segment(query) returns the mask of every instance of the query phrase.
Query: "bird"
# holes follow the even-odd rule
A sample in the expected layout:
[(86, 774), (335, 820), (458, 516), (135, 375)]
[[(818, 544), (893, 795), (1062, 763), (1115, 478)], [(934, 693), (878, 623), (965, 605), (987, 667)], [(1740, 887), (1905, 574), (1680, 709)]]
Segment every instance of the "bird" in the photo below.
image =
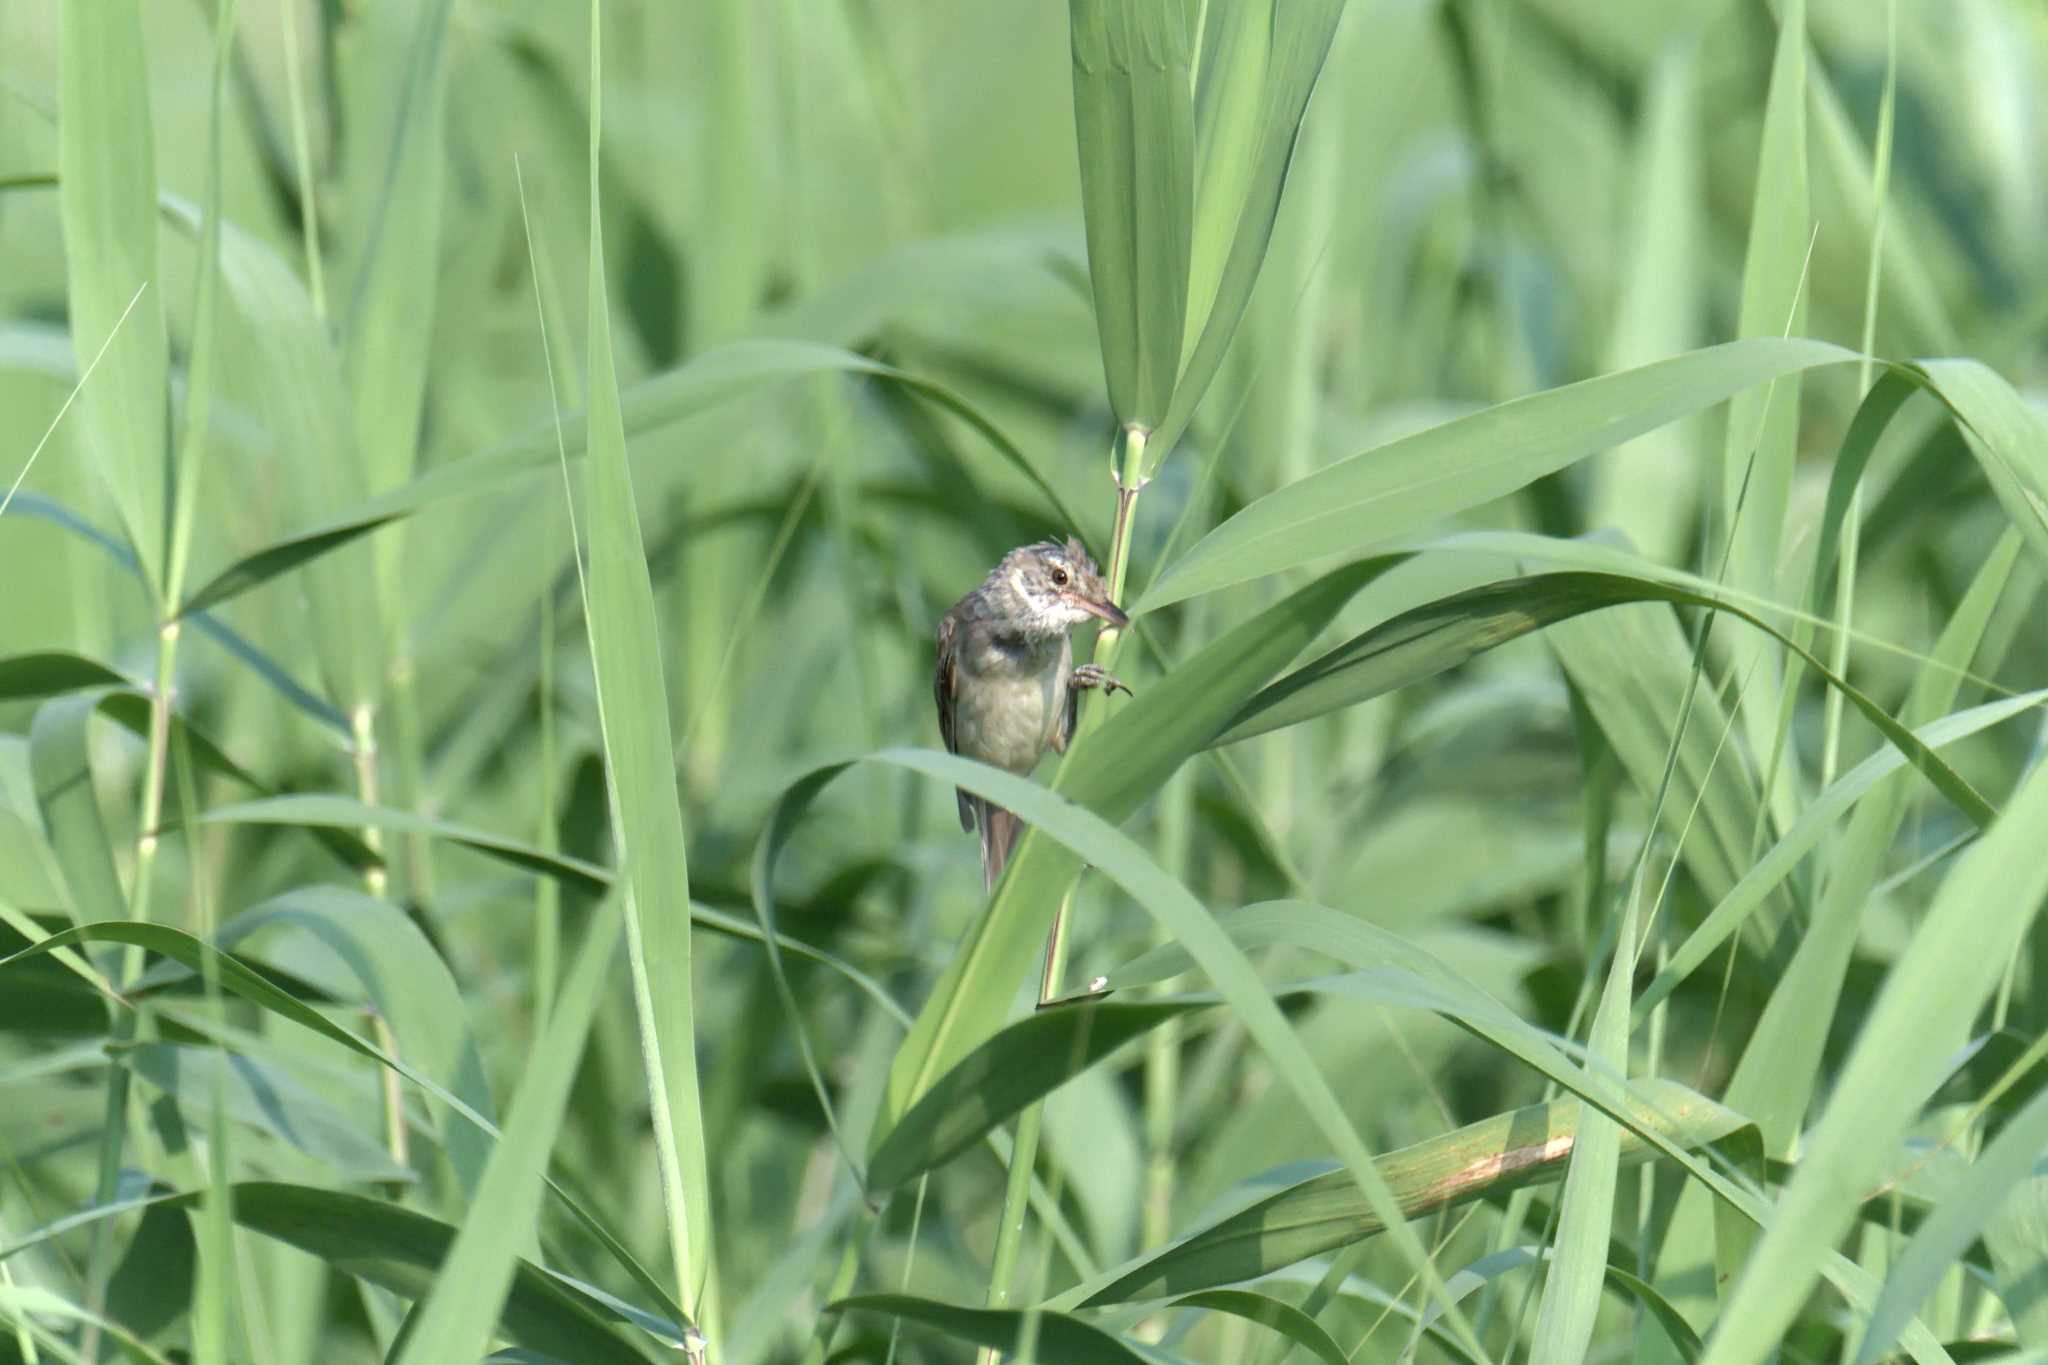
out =
[[(956, 602), (938, 622), (934, 692), (942, 737), (948, 751), (1027, 776), (1048, 747), (1063, 754), (1075, 729), (1080, 692), (1100, 688), (1107, 694), (1132, 690), (1095, 663), (1074, 667), (1070, 629), (1094, 619), (1118, 630), (1130, 625), (1080, 541), (1071, 536), (1063, 542), (1050, 539), (1010, 550), (979, 585)], [(1020, 822), (1014, 814), (964, 790), (956, 790), (962, 828), (979, 834), (985, 890), (993, 888), (1018, 835)]]

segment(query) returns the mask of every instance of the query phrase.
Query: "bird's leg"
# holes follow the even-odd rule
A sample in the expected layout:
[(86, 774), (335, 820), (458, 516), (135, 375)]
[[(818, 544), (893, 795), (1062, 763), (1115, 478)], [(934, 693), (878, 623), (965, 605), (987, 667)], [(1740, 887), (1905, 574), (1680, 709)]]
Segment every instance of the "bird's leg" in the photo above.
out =
[(1132, 689), (1097, 664), (1087, 663), (1075, 668), (1070, 677), (1070, 686), (1077, 689), (1102, 688), (1107, 696), (1119, 690), (1128, 695), (1135, 695)]

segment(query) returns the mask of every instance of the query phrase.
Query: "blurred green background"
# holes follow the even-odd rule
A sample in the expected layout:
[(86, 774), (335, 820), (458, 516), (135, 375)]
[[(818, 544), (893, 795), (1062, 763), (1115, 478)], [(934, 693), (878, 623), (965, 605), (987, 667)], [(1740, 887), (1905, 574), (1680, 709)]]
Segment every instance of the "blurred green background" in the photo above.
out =
[[(155, 885), (151, 918), (197, 931), (316, 885), (385, 898), (444, 965), (430, 1003), (412, 1001), (473, 1041), (502, 1118), (595, 896), (420, 827), (375, 835), (388, 872), (281, 819), (189, 821), (200, 809), (292, 791), (345, 795), (560, 855), (613, 858), (601, 734), (552, 413), (584, 407), (591, 184), (699, 922), (692, 965), (721, 1332), (713, 1360), (965, 1359), (970, 1347), (821, 1311), (833, 1295), (900, 1290), (978, 1304), (988, 1290), (1003, 1167), (981, 1146), (877, 1211), (855, 1195), (813, 1080), (854, 1152), (903, 1029), (844, 976), (785, 953), (793, 990), (744, 932), (752, 858), (785, 789), (820, 762), (938, 738), (928, 681), (938, 615), (1013, 544), (1079, 532), (1106, 557), (1113, 505), (1111, 414), (1093, 315), (1064, 6), (781, 0), (605, 5), (601, 165), (590, 168), (588, 13), (572, 4), (242, 1), (214, 126), (212, 5), (144, 0), (140, 109), (166, 207), (154, 300), (168, 337), (173, 446), (185, 415), (210, 175), (229, 229), (300, 288), (226, 259), (185, 596), (249, 555), (481, 456), (491, 476), (419, 497), (416, 513), (212, 609), (220, 631), (187, 628), (175, 658), (176, 712), (254, 781), (177, 760), (162, 799), (170, 832), (146, 858), (144, 726), (94, 721), (86, 787), (111, 850), (115, 892)], [(1756, 1), (1351, 0), (1332, 42), (1245, 319), (1189, 433), (1147, 486), (1132, 531), (1130, 597), (1233, 512), (1344, 458), (1521, 396), (1748, 335), (1813, 337), (1894, 359), (1968, 355), (2001, 376), (2036, 423), (2048, 357), (2048, 13), (2028, 0), (1810, 0), (1772, 191), (1766, 114), (1781, 8)], [(1837, 776), (1886, 741), (1811, 672), (1792, 685), (1777, 754), (1745, 690), (1775, 699), (1785, 657), (1764, 635), (1718, 626), (1696, 662), (1700, 611), (1623, 607), (1509, 642), (1396, 692), (1179, 766), (1124, 828), (1209, 909), (1313, 899), (1429, 952), (1552, 1035), (1584, 1041), (1632, 875), (1647, 915), (1637, 991)], [(156, 606), (125, 562), (117, 484), (92, 449), (94, 387), (58, 422), (81, 366), (63, 199), (61, 6), (0, 6), (0, 478), (40, 451), (0, 525), (0, 659), (93, 659), (139, 684), (158, 673)], [(1064, 1227), (1025, 1235), (1027, 1276), (1050, 1294), (1193, 1227), (1288, 1164), (1333, 1155), (1232, 1010), (1179, 1025), (1061, 1088), (1047, 1106), (1040, 1172)], [(1812, 646), (1886, 711), (1918, 723), (2025, 690), (2048, 666), (2038, 591), (2045, 560), (1962, 437), (1927, 401), (1908, 406), (1877, 443), (1846, 575), (1857, 643)], [(192, 1306), (226, 1302), (234, 1324), (214, 1358), (292, 1363), (397, 1360), (410, 1294), (244, 1228), (229, 1240), (237, 1290), (194, 1268), (185, 1215), (130, 1215), (0, 1261), (0, 1358), (193, 1358)], [(1792, 1159), (1973, 826), (1923, 781), (1862, 836), (1832, 815), (1815, 853), (1622, 1044), (1633, 1073), (1725, 1092), (1827, 897), (1863, 876), (1811, 1074), (1771, 1094), (1772, 1159)], [(194, 1187), (212, 1056), (196, 983), (158, 982), (177, 1002), (109, 1057), (113, 1024), (79, 975), (42, 960), (0, 972), (0, 1250), (113, 1190), (103, 1169), (113, 1072), (135, 1076), (121, 1189)], [(1689, 414), (1401, 538), (1430, 546), (1351, 597), (1323, 638), (1559, 561), (1489, 532), (1572, 539), (1639, 555), (1636, 567), (1726, 577), (1729, 497), (1762, 409)], [(777, 920), (789, 936), (867, 974), (913, 1015), (982, 908), (974, 844), (955, 824), (949, 784), (863, 766), (824, 790), (775, 863)], [(264, 1069), (240, 1108), (227, 1101), (233, 1178), (371, 1193), (458, 1226), (474, 1186), (451, 1173), (435, 1101), (393, 1152), (382, 1072), (243, 1003), (228, 1006), (235, 1052)], [(1376, 1153), (1547, 1098), (1546, 1077), (1443, 1017), (1341, 995), (1286, 1007), (1345, 1115)], [(580, 1054), (551, 1168), (597, 1220), (669, 1283), (650, 1104), (622, 954)], [(2048, 1020), (2047, 963), (2029, 941), (1969, 1036), (1988, 1039), (1885, 1167), (1930, 1208), (2031, 1094), (1998, 1090)], [(18, 667), (0, 688), (0, 898), (11, 950), (86, 907), (34, 737), (60, 704)], [(1791, 403), (1782, 532), (1734, 557), (1751, 608), (1800, 606), (1843, 437), (1869, 377), (1834, 364), (1773, 395)], [(1363, 1239), (1263, 1289), (1306, 1305), (1353, 1360), (1462, 1359), (1398, 1251)], [(2003, 1230), (1941, 1279), (1924, 1313), (1933, 1337), (2043, 1345), (2013, 1290), (2042, 1233), (2013, 1210), (2032, 1186), (2009, 1180)], [(1227, 629), (1258, 619), (1330, 556), (1141, 617), (1118, 668), (1140, 696)], [(1306, 1341), (1199, 1307), (1102, 1319), (1160, 1360), (1309, 1359)], [(250, 940), (289, 992), (367, 1038), (386, 1005), (302, 927)], [(1446, 1278), (1496, 1252), (1547, 1242), (1553, 1189), (1414, 1224)], [(1109, 878), (1085, 875), (1076, 898), (1072, 980), (1128, 962), (1159, 938)], [(1495, 1361), (1543, 1355), (1541, 1274), (1524, 1261), (1462, 1302)], [(551, 1201), (521, 1248), (661, 1313), (584, 1226)], [(755, 342), (843, 347), (957, 396), (953, 407), (886, 377), (749, 371), (730, 348)], [(2038, 752), (2032, 715), (1942, 751), (2000, 806)], [(1656, 1313), (1619, 1290), (1599, 1301), (1588, 1359), (1677, 1358)], [(1700, 1217), (1628, 1265), (1704, 1332), (1715, 1291), (1652, 1273), (1718, 1249)], [(1783, 1360), (1853, 1359), (1862, 1320), (1823, 1293), (1785, 1339)], [(137, 1345), (35, 1319), (11, 1285), (105, 1307)], [(1911, 713), (1946, 626), (1976, 612), (1959, 692)], [(1669, 1220), (1681, 1181), (1615, 1182), (1617, 1237)], [(1918, 1220), (1825, 1239), (1882, 1278)], [(1056, 525), (1045, 498), (961, 410), (980, 414), (1080, 519)], [(1657, 775), (1682, 704), (1706, 766)], [(1688, 801), (1716, 824), (1718, 872), (1683, 853)], [(1338, 969), (1289, 947), (1257, 955), (1271, 983)], [(2038, 490), (2048, 442), (2012, 435)]]

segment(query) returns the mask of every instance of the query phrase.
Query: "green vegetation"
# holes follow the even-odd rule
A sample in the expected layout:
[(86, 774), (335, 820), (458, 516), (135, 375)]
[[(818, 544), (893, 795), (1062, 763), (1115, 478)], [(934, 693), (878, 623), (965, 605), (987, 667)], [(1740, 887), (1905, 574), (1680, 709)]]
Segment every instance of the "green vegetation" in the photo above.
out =
[[(1052, 3), (65, 0), (0, 17), (0, 772), (0, 1363), (919, 1362), (1929, 1362), (2048, 1359), (2048, 940), (2030, 931), (2048, 893), (2048, 614), (2047, 16), (2027, 0), (1080, 0)], [(1069, 531), (1086, 540), (1134, 623), (1081, 644), (1136, 692), (1087, 700), (1074, 744), (1028, 781), (943, 752), (931, 706), (932, 626), (1008, 547)], [(1014, 809), (1030, 827), (990, 897), (952, 789)], [(1060, 1004), (1033, 1010), (1049, 932)]]

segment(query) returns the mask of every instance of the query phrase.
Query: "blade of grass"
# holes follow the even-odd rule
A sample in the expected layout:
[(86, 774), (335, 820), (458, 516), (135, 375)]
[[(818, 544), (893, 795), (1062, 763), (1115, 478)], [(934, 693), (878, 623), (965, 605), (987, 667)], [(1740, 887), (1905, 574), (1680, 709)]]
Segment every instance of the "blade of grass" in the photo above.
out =
[(1193, 108), (1190, 81), (1194, 8), (1183, 0), (1069, 0), (1073, 96), (1089, 266), (1111, 408), (1120, 424), (1152, 430), (1167, 411), (1179, 373), (1186, 314), (1193, 193)]
[[(1980, 794), (1863, 692), (1838, 677), (1784, 633), (1740, 607), (1704, 593), (1617, 574), (1565, 571), (1487, 585), (1414, 609), (1369, 631), (1273, 684), (1246, 703), (1234, 724), (1215, 740), (1218, 745), (1288, 725), (1434, 675), (1496, 645), (1537, 629), (1583, 619), (1599, 608), (1660, 601), (1725, 613), (1754, 627), (1793, 652), (1852, 703), (1930, 782), (1982, 828), (1994, 813)], [(1644, 758), (1648, 772), (1662, 766), (1660, 747), (1653, 763)], [(1744, 860), (1736, 855), (1730, 844), (1730, 868)], [(1635, 676), (1624, 672), (1606, 674), (1606, 680)]]
[(168, 342), (159, 281), (154, 144), (141, 18), (136, 0), (63, 8), (59, 77), (63, 117), (59, 123), (62, 209), (67, 273), (67, 301), (75, 347), (81, 359), (91, 353), (101, 373), (84, 409), (109, 496), (136, 551), (153, 602), (163, 598), (172, 480), (167, 444)]
[(616, 852), (626, 909), (626, 932), (678, 1301), (717, 1338), (707, 1165), (697, 1073), (685, 832), (671, 755), (674, 751), (655, 608), (630, 469), (611, 344), (599, 182), (602, 106), (601, 3), (590, 6), (590, 72), (589, 449), (585, 483), (590, 531), (586, 608)]
[(1283, 1338), (1283, 1344), (1292, 1343), (1328, 1365), (1347, 1365), (1348, 1357), (1316, 1320), (1292, 1304), (1268, 1295), (1241, 1290), (1210, 1290), (1180, 1298), (1168, 1306), (1172, 1308), (1192, 1308), (1225, 1313), (1257, 1323)]
[[(366, 998), (390, 1027), (396, 1052), (425, 1074), (445, 1079), (446, 1086), (485, 1119), (495, 1118), (495, 1107), (483, 1064), (454, 976), (416, 924), (398, 908), (347, 887), (300, 887), (268, 899), (236, 915), (222, 930), (218, 943), (225, 950), (259, 933), (295, 929), (326, 947), (360, 983)], [(427, 1103), (458, 1184), (473, 1200), (490, 1148), (482, 1131), (430, 1095)]]
[[(1179, 1240), (1053, 1299), (1055, 1305), (1097, 1306), (1147, 1300), (1252, 1278), (1379, 1233), (1384, 1227), (1341, 1171), (1296, 1183)], [(1574, 1096), (1498, 1114), (1379, 1157), (1379, 1164), (1409, 1218), (1560, 1177), (1578, 1138), (1585, 1107)], [(1642, 1093), (1632, 1104), (1633, 1119), (1689, 1149), (1705, 1149), (1741, 1125), (1742, 1117), (1670, 1081), (1638, 1082)], [(1632, 1164), (1654, 1158), (1657, 1149), (1628, 1129), (1621, 1129), (1620, 1159)]]
[[(366, 212), (372, 215), (355, 267), (345, 331), (345, 358), (367, 487), (376, 492), (398, 485), (413, 475), (434, 327), (434, 304), (439, 263), (444, 125), (447, 87), (445, 43), (452, 0), (428, 0), (414, 11), (411, 37), (388, 126), (377, 191)], [(386, 574), (397, 568), (386, 556)], [(396, 22), (368, 16), (368, 23)], [(387, 579), (387, 594), (399, 586)]]
[(1316, 87), (1344, 9), (1344, 0), (1286, 0), (1211, 7), (1206, 26), (1219, 37), (1212, 50), (1206, 38), (1197, 96), (1199, 172), (1189, 276), (1185, 362), (1169, 408), (1146, 449), (1143, 473), (1149, 475), (1171, 453), (1222, 365), (1245, 314), (1271, 242), (1310, 97)]
[(1341, 553), (1354, 554), (1397, 536), (1415, 534), (1433, 521), (1504, 495), (1557, 470), (1752, 387), (1815, 366), (1853, 361), (1854, 353), (1820, 342), (1754, 337), (1502, 403), (1342, 460), (1256, 500), (1217, 527), (1170, 566), (1131, 609), (1135, 614)]
[(946, 1335), (1004, 1353), (1024, 1351), (1020, 1359), (1037, 1359), (1027, 1349), (1027, 1343), (1034, 1343), (1045, 1359), (1082, 1365), (1143, 1365), (1147, 1358), (1115, 1336), (1077, 1318), (1039, 1310), (1011, 1311), (968, 1308), (902, 1294), (869, 1294), (845, 1298), (828, 1305), (828, 1312), (860, 1311), (882, 1313), (938, 1329)]

